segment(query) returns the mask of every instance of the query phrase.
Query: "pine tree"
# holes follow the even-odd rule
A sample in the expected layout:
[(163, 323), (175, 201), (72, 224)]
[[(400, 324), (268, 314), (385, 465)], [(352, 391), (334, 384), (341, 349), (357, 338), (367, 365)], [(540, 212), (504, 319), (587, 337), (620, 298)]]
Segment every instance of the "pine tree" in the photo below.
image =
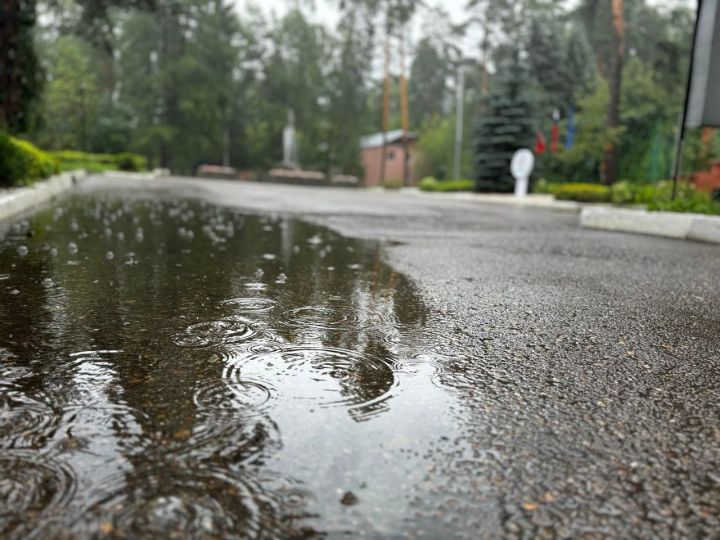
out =
[(521, 63), (518, 51), (514, 51), (507, 62), (499, 69), (485, 104), (484, 113), (479, 117), (475, 129), (475, 145), (476, 191), (511, 192), (514, 188), (514, 180), (510, 172), (510, 160), (517, 149), (530, 146), (533, 139), (533, 128), (535, 124), (532, 112), (532, 103), (530, 91), (531, 80), (525, 68)]

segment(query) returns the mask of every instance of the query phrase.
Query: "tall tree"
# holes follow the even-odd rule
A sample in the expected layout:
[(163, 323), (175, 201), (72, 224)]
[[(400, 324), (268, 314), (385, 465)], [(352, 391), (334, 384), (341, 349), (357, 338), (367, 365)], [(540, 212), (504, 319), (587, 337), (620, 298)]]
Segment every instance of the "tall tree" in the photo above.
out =
[(513, 154), (517, 149), (528, 146), (532, 140), (535, 121), (531, 97), (527, 91), (531, 80), (520, 58), (520, 53), (517, 49), (510, 57), (506, 64), (499, 68), (499, 74), (494, 78), (490, 93), (487, 98), (485, 111), (477, 120), (475, 137), (476, 143), (475, 165), (476, 169), (476, 190), (481, 191), (513, 191), (514, 180), (510, 173), (510, 161)]
[(439, 116), (443, 114), (447, 95), (447, 79), (451, 75), (448, 59), (429, 38), (425, 37), (417, 44), (411, 68), (409, 86), (410, 113), (412, 125), (415, 129), (419, 129), (426, 121), (434, 116)]
[(70, 149), (89, 150), (89, 143), (98, 123), (99, 101), (98, 84), (91, 46), (83, 40), (74, 36), (59, 36), (46, 51), (48, 80), (42, 97), (43, 127), (36, 132), (37, 142), (44, 147), (54, 149)]
[(359, 138), (372, 128), (372, 121), (368, 116), (368, 96), (369, 92), (368, 75), (372, 66), (372, 41), (367, 29), (372, 23), (370, 12), (359, 8), (344, 15), (338, 26), (339, 35), (332, 60), (332, 67), (328, 77), (327, 85), (329, 98), (327, 115), (328, 125), (326, 143), (327, 155), (325, 168), (330, 172), (334, 171), (357, 174), (361, 173)]
[(32, 109), (40, 94), (42, 83), (42, 75), (34, 47), (32, 30), (36, 22), (36, 0), (3, 0), (0, 4), (0, 131), (7, 130), (13, 133), (24, 131), (29, 127), (32, 116)]
[[(610, 129), (620, 128), (620, 121), (622, 70), (625, 53), (625, 6), (623, 0), (584, 0), (579, 8), (583, 17), (594, 49), (596, 53), (596, 64), (601, 75), (608, 80), (609, 96), (608, 108), (606, 112), (606, 121)], [(601, 177), (604, 182), (609, 184), (615, 182), (618, 177), (619, 158), (618, 149), (614, 141), (608, 141), (604, 152), (604, 156), (601, 168)]]
[[(34, 46), (33, 31), (37, 21), (37, 0), (3, 0), (0, 4), (0, 129), (16, 132), (25, 130), (29, 127), (33, 106), (39, 97), (42, 86), (42, 76)], [(151, 6), (158, 0), (77, 0), (82, 7), (84, 26), (90, 28), (98, 28), (97, 21), (109, 21), (108, 9), (114, 6), (124, 7)]]
[(294, 111), (299, 142), (299, 154), (301, 165), (321, 169), (326, 161), (327, 152), (323, 126), (317, 121), (324, 117), (322, 102), (328, 98), (327, 77), (331, 57), (328, 37), (324, 28), (309, 21), (299, 9), (293, 9), (284, 16), (271, 34), (272, 44), (271, 53), (265, 64), (264, 79), (262, 85), (266, 101), (265, 112), (273, 134), (268, 153), (278, 163), (281, 157), (281, 133), (286, 121), (288, 108)]

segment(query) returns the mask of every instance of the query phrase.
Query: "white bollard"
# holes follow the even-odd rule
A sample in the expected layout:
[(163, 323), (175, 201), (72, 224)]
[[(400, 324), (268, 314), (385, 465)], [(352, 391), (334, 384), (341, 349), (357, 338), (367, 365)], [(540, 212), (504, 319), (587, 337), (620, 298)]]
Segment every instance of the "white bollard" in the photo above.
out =
[(513, 155), (510, 166), (511, 173), (515, 179), (514, 195), (517, 197), (523, 197), (527, 195), (529, 184), (529, 178), (534, 166), (534, 155), (529, 149), (525, 148), (516, 151)]

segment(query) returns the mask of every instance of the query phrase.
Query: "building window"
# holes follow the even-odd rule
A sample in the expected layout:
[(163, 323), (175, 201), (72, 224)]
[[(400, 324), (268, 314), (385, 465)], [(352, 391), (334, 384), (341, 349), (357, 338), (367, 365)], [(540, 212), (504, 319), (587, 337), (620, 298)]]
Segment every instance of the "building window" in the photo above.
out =
[(394, 151), (389, 151), (387, 154), (387, 161), (391, 161), (394, 160), (395, 156), (395, 155)]

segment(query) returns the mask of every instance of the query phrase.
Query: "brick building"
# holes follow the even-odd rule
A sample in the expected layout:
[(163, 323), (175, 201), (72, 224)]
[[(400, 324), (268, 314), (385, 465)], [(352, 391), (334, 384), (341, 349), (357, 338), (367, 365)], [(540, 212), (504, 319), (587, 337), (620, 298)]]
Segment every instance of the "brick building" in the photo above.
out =
[[(363, 186), (377, 186), (381, 185), (383, 147), (383, 133), (377, 133), (360, 138), (360, 142), (364, 172)], [(402, 184), (404, 176), (404, 166), (406, 157), (403, 136), (403, 130), (393, 130), (385, 133), (385, 172), (384, 176), (386, 184)], [(406, 137), (408, 153), (408, 173), (409, 185), (413, 186), (417, 184), (418, 179), (415, 173), (415, 154), (413, 150), (417, 137), (414, 133), (408, 132)]]

